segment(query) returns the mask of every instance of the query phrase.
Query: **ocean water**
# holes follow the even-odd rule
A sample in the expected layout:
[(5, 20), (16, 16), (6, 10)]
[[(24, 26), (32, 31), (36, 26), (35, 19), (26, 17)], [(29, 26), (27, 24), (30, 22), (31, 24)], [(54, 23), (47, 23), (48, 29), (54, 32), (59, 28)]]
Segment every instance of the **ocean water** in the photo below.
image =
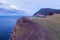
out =
[(19, 16), (0, 16), (0, 40), (9, 40), (9, 38), (11, 34), (15, 24), (16, 24), (16, 21), (20, 18), (22, 17)]

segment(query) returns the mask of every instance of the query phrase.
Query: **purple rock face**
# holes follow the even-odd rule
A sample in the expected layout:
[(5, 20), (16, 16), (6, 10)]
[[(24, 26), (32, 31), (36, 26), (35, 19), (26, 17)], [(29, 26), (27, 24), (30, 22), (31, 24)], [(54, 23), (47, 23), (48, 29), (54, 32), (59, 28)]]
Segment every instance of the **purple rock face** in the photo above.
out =
[(19, 19), (16, 24), (15, 29), (14, 29), (12, 34), (10, 38), (10, 40), (55, 40), (53, 37), (53, 33), (51, 33), (50, 31), (46, 31), (48, 30), (44, 28), (46, 27), (44, 27), (40, 24), (36, 22), (32, 22), (34, 21), (27, 19), (29, 18), (24, 17), (20, 19)]

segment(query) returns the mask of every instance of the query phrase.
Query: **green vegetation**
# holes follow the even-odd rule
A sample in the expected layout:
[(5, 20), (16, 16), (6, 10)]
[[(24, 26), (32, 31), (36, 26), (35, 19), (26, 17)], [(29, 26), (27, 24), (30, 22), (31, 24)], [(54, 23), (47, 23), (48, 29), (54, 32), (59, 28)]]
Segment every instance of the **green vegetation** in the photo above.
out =
[(48, 16), (45, 18), (39, 18), (31, 17), (33, 21), (37, 22), (41, 24), (53, 32), (57, 39), (60, 40), (60, 14), (56, 14), (52, 16)]

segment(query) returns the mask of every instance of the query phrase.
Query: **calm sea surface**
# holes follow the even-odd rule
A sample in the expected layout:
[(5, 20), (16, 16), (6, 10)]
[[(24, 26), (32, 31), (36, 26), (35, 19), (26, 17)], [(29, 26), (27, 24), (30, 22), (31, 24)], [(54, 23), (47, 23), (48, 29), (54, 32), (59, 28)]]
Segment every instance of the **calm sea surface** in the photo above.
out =
[(15, 24), (16, 24), (17, 19), (22, 18), (18, 16), (0, 16), (0, 40), (9, 40), (9, 38), (13, 29)]

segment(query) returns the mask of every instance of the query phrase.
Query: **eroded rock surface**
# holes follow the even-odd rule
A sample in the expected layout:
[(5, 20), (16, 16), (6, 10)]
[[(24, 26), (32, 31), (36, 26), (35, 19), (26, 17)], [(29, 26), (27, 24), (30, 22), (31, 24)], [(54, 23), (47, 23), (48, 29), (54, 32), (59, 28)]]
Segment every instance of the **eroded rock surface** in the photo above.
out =
[(21, 19), (18, 19), (15, 27), (11, 36), (9, 40), (58, 40), (54, 38), (54, 33), (50, 31), (46, 28), (40, 24), (31, 20), (26, 17), (22, 17)]

